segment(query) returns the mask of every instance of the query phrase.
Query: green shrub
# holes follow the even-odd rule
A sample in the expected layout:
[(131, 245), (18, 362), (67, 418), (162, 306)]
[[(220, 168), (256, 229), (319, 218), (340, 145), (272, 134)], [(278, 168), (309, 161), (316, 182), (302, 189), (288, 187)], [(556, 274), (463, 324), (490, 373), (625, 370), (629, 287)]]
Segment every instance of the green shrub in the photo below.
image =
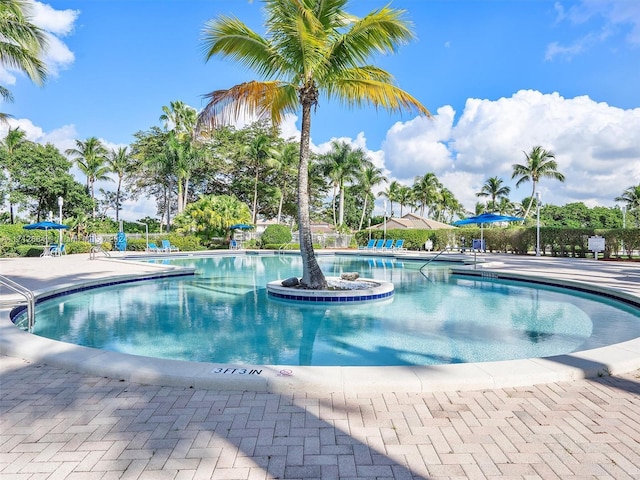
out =
[(15, 250), (18, 256), (23, 257), (39, 257), (43, 252), (43, 246), (25, 245), (18, 245)]
[(65, 249), (68, 255), (69, 254), (90, 253), (92, 247), (91, 243), (87, 242), (70, 242), (65, 244)]
[(280, 245), (289, 243), (292, 239), (291, 233), (288, 227), (284, 225), (269, 225), (262, 234), (261, 238), (261, 242), (263, 246), (270, 245), (276, 244)]

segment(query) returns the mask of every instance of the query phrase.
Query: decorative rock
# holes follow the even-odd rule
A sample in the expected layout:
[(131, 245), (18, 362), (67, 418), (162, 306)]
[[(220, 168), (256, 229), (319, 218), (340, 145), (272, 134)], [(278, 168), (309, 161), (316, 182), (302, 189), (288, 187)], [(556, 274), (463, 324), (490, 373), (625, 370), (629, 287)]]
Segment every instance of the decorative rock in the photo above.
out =
[(294, 287), (299, 285), (299, 279), (296, 277), (291, 277), (282, 281), (281, 284), (284, 287)]
[(356, 272), (350, 272), (348, 273), (343, 273), (340, 278), (343, 280), (354, 281), (358, 279), (359, 278), (359, 274)]

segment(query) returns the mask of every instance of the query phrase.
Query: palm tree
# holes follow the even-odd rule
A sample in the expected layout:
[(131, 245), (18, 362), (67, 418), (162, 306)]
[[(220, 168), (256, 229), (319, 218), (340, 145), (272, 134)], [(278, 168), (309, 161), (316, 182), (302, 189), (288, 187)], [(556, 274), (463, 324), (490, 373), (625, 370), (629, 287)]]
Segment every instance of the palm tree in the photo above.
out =
[(403, 210), (406, 205), (410, 207), (413, 205), (414, 199), (413, 191), (410, 186), (402, 185), (398, 188), (397, 200), (400, 205), (400, 217), (404, 216), (403, 215)]
[(96, 209), (95, 206), (95, 196), (94, 185), (96, 181), (110, 181), (111, 179), (108, 175), (110, 170), (106, 163), (106, 159), (107, 151), (102, 143), (95, 137), (91, 137), (84, 141), (76, 140), (76, 148), (66, 150), (65, 153), (73, 159), (75, 159), (77, 165), (81, 172), (86, 175), (87, 189), (91, 196), (93, 203), (92, 218), (95, 218)]
[(359, 186), (361, 189), (364, 197), (363, 208), (358, 230), (362, 230), (362, 226), (364, 221), (365, 216), (369, 199), (374, 200), (374, 197), (372, 191), (374, 187), (384, 182), (388, 182), (381, 169), (376, 167), (372, 164), (370, 164), (363, 167), (363, 168), (358, 176)]
[[(616, 201), (626, 203), (626, 208), (628, 212), (632, 212), (636, 210), (640, 210), (640, 184), (636, 186), (631, 186), (627, 188), (621, 196), (615, 198)], [(636, 215), (637, 222), (640, 222), (640, 215)]]
[(420, 215), (425, 216), (425, 209), (432, 210), (438, 202), (442, 185), (434, 173), (428, 173), (421, 177), (417, 176), (415, 179), (413, 187), (414, 197), (420, 206)]
[(273, 158), (274, 166), (282, 173), (283, 183), (281, 187), (279, 187), (280, 197), (277, 218), (277, 222), (279, 225), (281, 221), (284, 199), (288, 189), (288, 181), (297, 169), (297, 165), (299, 154), (299, 147), (296, 143), (286, 142), (281, 148), (273, 150)]
[[(345, 183), (353, 181), (359, 173), (366, 159), (364, 152), (360, 149), (353, 149), (348, 143), (333, 140), (330, 152), (321, 157), (322, 168), (325, 174), (330, 178), (333, 183), (334, 190), (333, 197), (333, 214), (335, 226), (342, 226), (344, 222), (344, 205)], [(336, 193), (340, 194), (339, 203), (339, 215), (336, 221)]]
[(527, 209), (524, 214), (525, 220), (531, 209), (539, 180), (544, 177), (553, 178), (563, 182), (565, 179), (564, 175), (557, 170), (558, 165), (555, 159), (555, 154), (551, 151), (546, 150), (540, 146), (535, 146), (528, 155), (525, 151), (526, 164), (512, 164), (513, 171), (512, 178), (520, 177), (515, 185), (518, 187), (523, 183), (530, 181), (532, 182), (532, 192)]
[(9, 128), (5, 137), (1, 145), (2, 149), (7, 153), (6, 169), (8, 180), (8, 192), (10, 212), (10, 223), (14, 224), (14, 205), (12, 200), (13, 182), (11, 176), (11, 172), (13, 168), (13, 155), (18, 145), (25, 140), (26, 133), (22, 130), (16, 127), (15, 129)]
[[(0, 5), (0, 64), (4, 67), (11, 69), (16, 69), (26, 73), (31, 80), (39, 86), (46, 80), (47, 74), (46, 66), (41, 57), (47, 46), (45, 32), (30, 22), (27, 9), (28, 3), (21, 0), (1, 0)], [(12, 100), (11, 92), (5, 86), (0, 86), (0, 94), (6, 102)], [(8, 114), (0, 113), (0, 121), (6, 122)]]
[[(387, 188), (379, 193), (378, 196), (386, 198), (390, 203), (391, 217), (393, 217), (394, 210), (393, 207), (393, 201), (399, 201), (399, 193), (402, 186), (398, 181), (394, 180), (389, 184)], [(385, 214), (386, 217), (386, 211)]]
[(286, 113), (296, 113), (301, 109), (300, 157), (298, 175), (298, 219), (303, 272), (301, 283), (306, 288), (321, 289), (326, 287), (326, 280), (319, 266), (313, 249), (310, 222), (308, 181), (310, 149), (311, 114), (313, 108), (318, 106), (321, 94), (330, 99), (338, 98), (346, 104), (359, 106), (366, 103), (392, 111), (413, 109), (425, 115), (430, 114), (419, 101), (393, 84), (393, 78), (388, 72), (366, 63), (373, 54), (394, 52), (398, 44), (405, 43), (414, 37), (410, 23), (403, 18), (404, 11), (383, 7), (359, 18), (344, 11), (348, 0), (265, 0), (267, 36), (262, 37), (236, 18), (222, 16), (208, 22), (203, 33), (206, 60), (218, 55), (231, 58), (253, 69), (266, 80), (248, 82), (208, 94), (209, 102), (200, 115), (200, 124), (211, 128), (223, 123), (228, 123), (246, 114), (270, 118), (274, 126), (280, 125)]
[(132, 169), (132, 158), (126, 147), (121, 147), (116, 150), (112, 149), (108, 154), (107, 159), (107, 163), (109, 170), (117, 175), (117, 186), (115, 202), (116, 208), (116, 222), (119, 222), (119, 212), (121, 204), (121, 189), (123, 180), (125, 176)]
[(163, 113), (159, 119), (165, 123), (165, 128), (170, 134), (169, 141), (176, 157), (175, 169), (177, 188), (177, 212), (181, 214), (188, 202), (189, 183), (192, 173), (203, 153), (196, 139), (195, 130), (197, 119), (197, 114), (196, 110), (180, 101), (172, 101), (169, 106), (162, 106)]
[(248, 145), (245, 146), (244, 151), (245, 154), (252, 163), (254, 171), (254, 189), (253, 196), (252, 219), (252, 223), (255, 225), (257, 221), (258, 199), (258, 184), (262, 168), (270, 165), (270, 161), (275, 152), (271, 145), (271, 138), (262, 132), (253, 138)]
[(476, 197), (490, 197), (491, 199), (487, 206), (490, 211), (495, 211), (497, 208), (497, 201), (503, 199), (507, 199), (510, 192), (510, 187), (502, 185), (504, 182), (500, 177), (495, 176), (487, 179), (482, 187), (480, 192), (476, 193)]

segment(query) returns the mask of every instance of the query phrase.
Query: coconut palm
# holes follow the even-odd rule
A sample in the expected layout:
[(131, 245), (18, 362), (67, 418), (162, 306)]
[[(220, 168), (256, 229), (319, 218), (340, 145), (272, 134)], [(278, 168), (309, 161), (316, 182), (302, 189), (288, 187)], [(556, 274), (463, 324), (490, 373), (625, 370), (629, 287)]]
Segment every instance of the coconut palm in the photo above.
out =
[(25, 139), (26, 133), (22, 130), (18, 128), (9, 128), (5, 137), (1, 144), (1, 148), (5, 151), (7, 157), (5, 168), (7, 174), (8, 196), (10, 211), (10, 223), (14, 224), (14, 204), (12, 200), (13, 184), (11, 176), (11, 172), (13, 168), (13, 156), (16, 149)]
[(497, 201), (503, 199), (507, 199), (510, 192), (510, 187), (502, 184), (505, 182), (500, 178), (496, 176), (487, 179), (482, 187), (480, 192), (476, 193), (476, 197), (491, 197), (487, 207), (489, 211), (495, 211), (497, 208)]
[(275, 154), (275, 150), (271, 145), (271, 138), (263, 132), (254, 137), (244, 149), (244, 153), (251, 162), (254, 170), (254, 187), (252, 213), (252, 223), (255, 225), (257, 221), (258, 207), (258, 186), (260, 175), (263, 171), (263, 168), (271, 165), (271, 159)]
[(117, 178), (117, 185), (115, 201), (116, 211), (116, 222), (119, 222), (119, 209), (120, 211), (122, 193), (121, 190), (123, 179), (132, 168), (132, 158), (127, 147), (121, 147), (116, 150), (111, 148), (107, 156), (107, 165), (110, 171), (111, 172), (116, 174)]
[(522, 164), (512, 164), (513, 172), (512, 179), (519, 177), (516, 187), (523, 183), (530, 181), (532, 182), (532, 193), (523, 217), (526, 219), (531, 209), (536, 192), (537, 185), (540, 179), (545, 177), (556, 179), (564, 183), (565, 178), (563, 174), (557, 171), (558, 165), (555, 159), (555, 154), (551, 151), (546, 150), (540, 146), (534, 146), (528, 155), (525, 151), (526, 163)]
[(278, 188), (280, 195), (277, 219), (277, 223), (280, 224), (282, 215), (282, 211), (285, 197), (289, 188), (288, 180), (294, 175), (297, 170), (297, 164), (299, 156), (299, 147), (296, 143), (287, 142), (279, 148), (275, 149), (273, 153), (273, 166), (282, 174), (283, 184)]
[(92, 218), (95, 218), (96, 209), (95, 208), (95, 195), (94, 186), (96, 181), (112, 181), (108, 174), (110, 170), (106, 162), (107, 151), (101, 141), (94, 137), (89, 137), (86, 141), (76, 140), (76, 148), (68, 149), (64, 152), (73, 159), (82, 173), (86, 175), (86, 185), (93, 202)]
[[(388, 186), (385, 190), (381, 191), (378, 195), (380, 197), (386, 198), (390, 203), (391, 216), (393, 217), (394, 210), (393, 207), (393, 201), (399, 201), (399, 193), (402, 186), (397, 180), (393, 180)], [(385, 214), (386, 217), (386, 211)]]
[[(46, 79), (47, 75), (46, 66), (42, 59), (42, 55), (47, 46), (45, 32), (29, 21), (28, 2), (20, 0), (1, 0), (0, 5), (0, 64), (5, 68), (18, 70), (26, 73), (33, 82), (40, 86)], [(0, 85), (0, 95), (7, 101), (12, 101), (12, 95), (6, 87)], [(8, 115), (0, 112), (0, 121), (6, 121)]]
[(372, 192), (373, 188), (382, 183), (387, 182), (387, 178), (383, 174), (383, 170), (371, 164), (368, 165), (364, 166), (358, 176), (359, 186), (361, 189), (364, 197), (363, 208), (358, 230), (362, 230), (362, 227), (367, 209), (368, 200), (375, 200)]
[(172, 101), (169, 106), (162, 106), (163, 113), (159, 119), (165, 123), (165, 130), (169, 130), (171, 146), (174, 150), (176, 160), (175, 169), (177, 188), (177, 212), (181, 213), (187, 205), (190, 179), (203, 154), (202, 149), (196, 139), (195, 130), (197, 119), (197, 114), (196, 110), (180, 101)]
[(326, 287), (326, 280), (319, 266), (313, 249), (310, 222), (308, 182), (312, 109), (317, 107), (321, 94), (330, 99), (338, 99), (349, 105), (362, 105), (366, 103), (392, 111), (412, 109), (426, 115), (430, 114), (419, 101), (393, 84), (393, 78), (388, 72), (367, 63), (372, 54), (394, 52), (397, 46), (412, 39), (413, 34), (410, 23), (404, 19), (404, 11), (385, 6), (359, 18), (344, 11), (348, 0), (265, 0), (267, 34), (264, 38), (235, 17), (221, 16), (208, 22), (203, 33), (206, 60), (216, 56), (229, 57), (255, 70), (264, 80), (247, 82), (208, 94), (209, 102), (200, 115), (200, 124), (211, 128), (222, 123), (229, 123), (245, 115), (270, 118), (274, 126), (280, 125), (286, 113), (297, 113), (301, 108), (300, 160), (298, 174), (298, 220), (300, 231), (300, 245), (303, 267), (302, 285), (307, 288), (318, 289)]
[(397, 200), (400, 205), (400, 217), (404, 216), (403, 215), (403, 210), (405, 206), (412, 207), (414, 203), (414, 196), (413, 191), (410, 186), (402, 185), (398, 188)]
[[(326, 176), (330, 178), (333, 184), (334, 191), (332, 204), (333, 208), (334, 226), (342, 226), (344, 222), (345, 183), (350, 182), (356, 179), (366, 159), (364, 152), (360, 149), (353, 149), (348, 143), (334, 140), (331, 145), (331, 150), (320, 158), (321, 166)], [(336, 220), (336, 197), (339, 193), (339, 215)]]
[(416, 175), (413, 187), (414, 197), (420, 208), (420, 215), (425, 216), (425, 209), (431, 211), (436, 206), (440, 199), (440, 192), (442, 185), (434, 173), (428, 173), (421, 177)]
[[(626, 208), (628, 212), (633, 212), (640, 209), (640, 183), (639, 185), (633, 186), (628, 187), (621, 196), (615, 198), (616, 201), (626, 203)], [(640, 215), (636, 215), (636, 220), (640, 223)]]

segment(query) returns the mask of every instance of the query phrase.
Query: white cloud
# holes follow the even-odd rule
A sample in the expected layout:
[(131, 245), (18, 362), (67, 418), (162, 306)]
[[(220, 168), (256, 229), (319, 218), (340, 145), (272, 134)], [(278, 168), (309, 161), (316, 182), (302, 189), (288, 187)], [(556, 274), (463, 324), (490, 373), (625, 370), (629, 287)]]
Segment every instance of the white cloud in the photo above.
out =
[(561, 3), (556, 2), (555, 9), (557, 14), (556, 23), (568, 22), (574, 25), (584, 25), (588, 23), (590, 27), (589, 32), (573, 41), (568, 45), (563, 45), (556, 41), (549, 44), (545, 56), (545, 60), (552, 60), (559, 55), (570, 58), (589, 49), (589, 48), (618, 34), (623, 36), (626, 42), (635, 47), (640, 46), (640, 2), (633, 0), (582, 0), (566, 10)]
[[(65, 43), (60, 39), (73, 31), (75, 22), (78, 17), (80, 12), (76, 10), (56, 10), (49, 5), (36, 1), (32, 1), (27, 3), (28, 16), (31, 22), (45, 31), (48, 45), (43, 59), (46, 65), (49, 76), (57, 76), (60, 70), (68, 67), (73, 63), (75, 59), (74, 55)], [(13, 85), (16, 81), (15, 69), (7, 69), (0, 65), (0, 83), (7, 85)]]

